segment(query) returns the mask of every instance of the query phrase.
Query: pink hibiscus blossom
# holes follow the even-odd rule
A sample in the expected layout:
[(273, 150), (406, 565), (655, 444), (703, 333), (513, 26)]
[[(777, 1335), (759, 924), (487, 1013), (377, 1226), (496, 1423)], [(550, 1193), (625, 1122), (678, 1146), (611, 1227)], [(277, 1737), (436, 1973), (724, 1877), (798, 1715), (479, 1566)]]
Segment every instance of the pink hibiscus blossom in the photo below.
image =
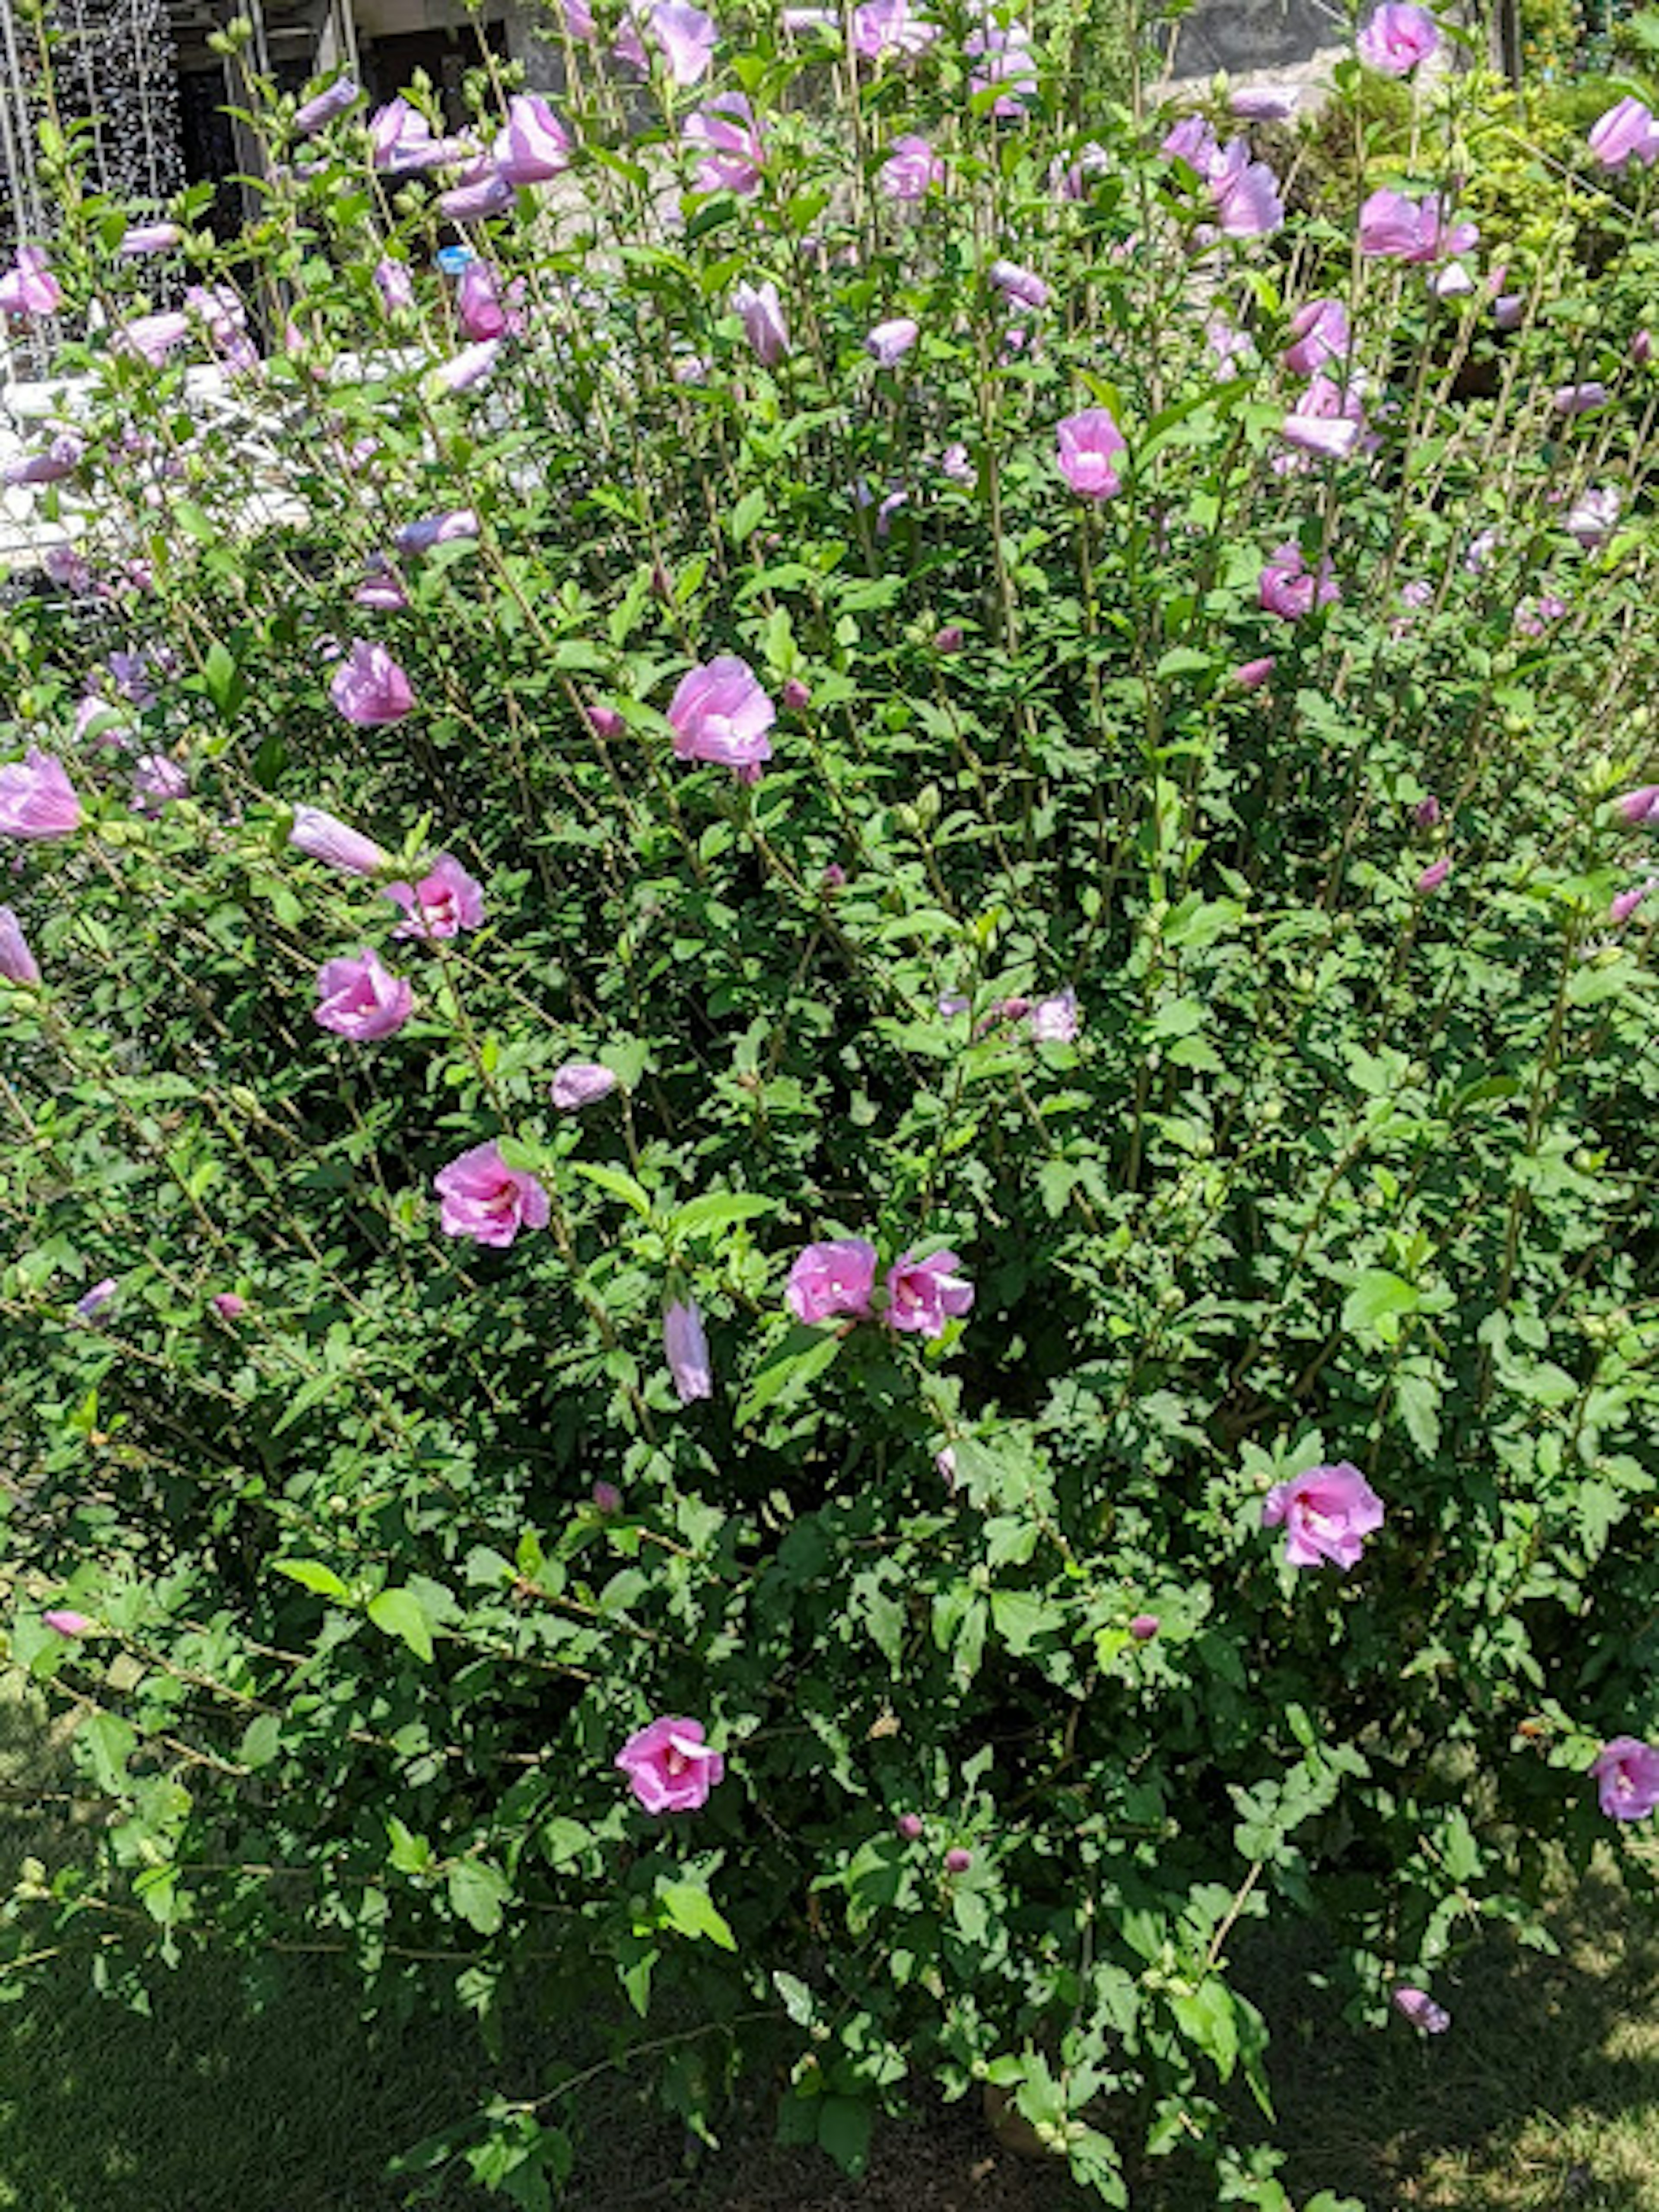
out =
[(1589, 1771), (1597, 1779), (1599, 1804), (1603, 1814), (1614, 1820), (1631, 1820), (1649, 1817), (1659, 1805), (1659, 1748), (1632, 1736), (1620, 1736), (1610, 1741), (1599, 1753)]
[(877, 1258), (874, 1244), (859, 1237), (810, 1243), (798, 1256), (791, 1269), (786, 1290), (786, 1303), (797, 1321), (810, 1324), (843, 1316), (866, 1318), (873, 1290)]
[(775, 721), (776, 707), (744, 659), (724, 653), (708, 664), (691, 670), (679, 683), (667, 711), (676, 758), (714, 763), (741, 769), (757, 767), (772, 756), (767, 732)]
[(956, 1273), (961, 1263), (955, 1252), (945, 1250), (919, 1259), (912, 1251), (902, 1254), (889, 1271), (886, 1279), (888, 1299), (886, 1322), (895, 1330), (936, 1338), (943, 1334), (948, 1320), (963, 1316), (972, 1308), (975, 1293), (972, 1285)]
[(371, 948), (365, 947), (357, 956), (339, 957), (324, 963), (316, 980), (319, 1002), (313, 1015), (319, 1025), (352, 1041), (365, 1042), (390, 1036), (402, 1028), (412, 1011), (412, 988), (407, 981), (392, 975)]
[(434, 1186), (441, 1200), (441, 1225), (446, 1235), (469, 1238), (483, 1246), (504, 1248), (511, 1245), (521, 1229), (544, 1228), (550, 1218), (550, 1202), (544, 1188), (532, 1174), (507, 1167), (494, 1140), (470, 1149), (442, 1169), (434, 1178)]
[(438, 855), (430, 871), (413, 885), (402, 880), (387, 885), (385, 895), (404, 908), (407, 919), (393, 929), (394, 939), (452, 939), (462, 930), (480, 927), (485, 915), (482, 887), (449, 853)]
[(1286, 1526), (1285, 1561), (1299, 1569), (1328, 1562), (1346, 1571), (1360, 1559), (1364, 1539), (1381, 1527), (1385, 1514), (1382, 1503), (1356, 1467), (1344, 1462), (1313, 1468), (1271, 1488), (1263, 1504), (1264, 1526)]
[(636, 1798), (646, 1811), (653, 1814), (699, 1810), (725, 1774), (723, 1756), (706, 1746), (704, 1725), (695, 1719), (664, 1716), (628, 1738), (614, 1763), (627, 1777)]
[(81, 804), (60, 761), (30, 745), (23, 761), (0, 766), (0, 834), (33, 840), (48, 840), (70, 836), (79, 828), (82, 818)]

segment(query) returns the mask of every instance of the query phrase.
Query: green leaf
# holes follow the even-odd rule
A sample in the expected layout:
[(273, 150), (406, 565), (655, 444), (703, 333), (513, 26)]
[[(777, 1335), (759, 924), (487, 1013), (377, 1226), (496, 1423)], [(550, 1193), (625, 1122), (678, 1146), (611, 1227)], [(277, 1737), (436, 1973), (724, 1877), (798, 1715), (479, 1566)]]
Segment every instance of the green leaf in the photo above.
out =
[(574, 1171), (610, 1194), (620, 1198), (643, 1218), (650, 1218), (653, 1206), (649, 1195), (634, 1178), (624, 1171), (605, 1164), (577, 1160), (568, 1163)]
[(468, 1856), (458, 1862), (449, 1871), (447, 1887), (451, 1907), (478, 1933), (485, 1937), (496, 1933), (503, 1923), (505, 1905), (512, 1899), (512, 1887), (505, 1875), (489, 1860)]
[(1341, 1326), (1346, 1333), (1364, 1337), (1370, 1334), (1388, 1346), (1397, 1340), (1399, 1319), (1419, 1310), (1422, 1295), (1416, 1287), (1385, 1269), (1366, 1269), (1357, 1278), (1342, 1307)]
[(659, 1901), (669, 1926), (694, 1940), (706, 1938), (725, 1950), (736, 1952), (736, 1938), (706, 1888), (698, 1884), (684, 1881), (664, 1883), (659, 1892)]
[(270, 1764), (278, 1754), (281, 1740), (281, 1716), (276, 1713), (262, 1713), (249, 1724), (242, 1737), (239, 1751), (240, 1762), (245, 1766), (256, 1769)]
[(271, 1562), (272, 1568), (315, 1594), (344, 1601), (349, 1595), (347, 1586), (337, 1575), (319, 1562), (300, 1559), (277, 1559)]
[(368, 1618), (387, 1635), (401, 1638), (421, 1661), (429, 1663), (434, 1654), (428, 1618), (415, 1592), (407, 1587), (397, 1587), (380, 1591), (368, 1606)]
[(863, 2174), (867, 2160), (873, 2123), (873, 2106), (868, 2100), (837, 2095), (823, 2098), (818, 2106), (817, 2143), (846, 2173), (855, 2179)]
[(82, 1723), (76, 1734), (76, 1743), (83, 1748), (97, 1785), (110, 1796), (128, 1796), (133, 1786), (126, 1771), (127, 1762), (138, 1744), (137, 1732), (129, 1722), (116, 1714), (94, 1711)]
[(793, 1328), (782, 1348), (759, 1370), (739, 1404), (736, 1419), (739, 1427), (747, 1426), (787, 1391), (798, 1392), (832, 1364), (840, 1354), (843, 1340), (836, 1328)]
[(775, 1202), (753, 1193), (711, 1193), (691, 1200), (676, 1211), (665, 1225), (671, 1237), (688, 1237), (725, 1228), (744, 1220), (760, 1218), (775, 1211)]

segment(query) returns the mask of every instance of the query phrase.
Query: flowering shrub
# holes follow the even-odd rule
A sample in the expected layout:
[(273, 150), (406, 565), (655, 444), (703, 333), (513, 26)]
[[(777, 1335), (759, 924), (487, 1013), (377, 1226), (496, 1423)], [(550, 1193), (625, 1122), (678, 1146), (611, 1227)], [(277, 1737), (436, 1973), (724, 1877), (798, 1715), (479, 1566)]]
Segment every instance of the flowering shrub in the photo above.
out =
[[(1515, 295), (1456, 198), (1455, 100), (1414, 73), (1431, 20), (1398, 6), (1370, 45), (1418, 112), (1408, 158), (1356, 191), (1342, 231), (1298, 214), (1244, 125), (1069, 112), (1066, 28), (885, 1), (720, 26), (679, 2), (603, 19), (568, 2), (557, 108), (490, 68), (459, 136), (418, 90), (374, 117), (338, 82), (295, 103), (250, 80), (274, 165), (257, 217), (222, 246), (196, 193), (161, 211), (88, 197), (71, 139), (46, 137), (62, 226), (0, 279), (7, 313), (58, 319), (70, 468), (29, 495), (71, 530), (4, 611), (5, 1331), (10, 1659), (66, 1711), (101, 1827), (95, 1862), (30, 1869), (5, 1922), (19, 1956), (83, 1954), (118, 1988), (201, 1944), (338, 1949), (377, 2002), (434, 1990), (500, 2038), (526, 1982), (574, 2027), (568, 2065), (430, 2148), (533, 2205), (569, 2172), (590, 2083), (626, 2068), (706, 2137), (744, 2068), (776, 2089), (783, 2130), (859, 2166), (875, 2112), (921, 2081), (998, 2087), (1105, 2203), (1126, 2203), (1125, 2159), (1200, 2156), (1230, 2203), (1289, 2202), (1222, 2086), (1240, 2076), (1270, 2111), (1266, 2024), (1229, 1969), (1242, 1921), (1317, 1913), (1339, 1944), (1356, 2017), (1440, 2033), (1447, 1963), (1486, 1920), (1533, 1921), (1548, 1854), (1625, 1834), (1659, 1802), (1653, 1595), (1656, 738), (1652, 173), (1639, 123), (1580, 173), (1625, 242), (1615, 284), (1538, 265)], [(197, 413), (209, 363), (232, 419)]]

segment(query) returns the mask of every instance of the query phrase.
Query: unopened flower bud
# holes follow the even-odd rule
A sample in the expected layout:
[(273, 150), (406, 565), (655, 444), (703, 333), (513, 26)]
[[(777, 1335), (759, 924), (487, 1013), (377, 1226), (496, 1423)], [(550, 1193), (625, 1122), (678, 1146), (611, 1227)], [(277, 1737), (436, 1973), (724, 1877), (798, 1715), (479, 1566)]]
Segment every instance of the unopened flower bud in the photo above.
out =
[(621, 1512), (623, 1505), (623, 1498), (619, 1487), (608, 1480), (600, 1478), (592, 1484), (591, 1494), (592, 1504), (602, 1515), (613, 1516)]
[(1129, 1625), (1129, 1633), (1138, 1642), (1148, 1642), (1158, 1634), (1160, 1626), (1159, 1615), (1149, 1613), (1141, 1613), (1133, 1617)]
[(901, 1838), (908, 1841), (915, 1841), (922, 1835), (924, 1824), (920, 1815), (913, 1812), (908, 1812), (900, 1814), (896, 1822), (896, 1832)]
[(973, 1862), (971, 1853), (963, 1847), (954, 1847), (947, 1852), (945, 1862), (946, 1871), (953, 1875), (962, 1875), (970, 1869)]

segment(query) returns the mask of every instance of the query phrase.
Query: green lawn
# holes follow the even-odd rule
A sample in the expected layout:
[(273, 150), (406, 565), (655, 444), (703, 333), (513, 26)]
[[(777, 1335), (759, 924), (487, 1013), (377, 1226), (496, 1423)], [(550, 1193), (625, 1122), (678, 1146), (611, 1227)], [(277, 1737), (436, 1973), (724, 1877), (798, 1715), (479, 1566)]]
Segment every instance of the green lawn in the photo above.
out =
[[(158, 1986), (152, 2017), (136, 2016), (68, 1975), (0, 2012), (0, 2212), (393, 2212), (407, 2197), (385, 2174), (391, 2156), (472, 2109), (492, 2081), (488, 2060), (464, 2027), (432, 2021), (365, 2027), (327, 1960), (285, 1960), (275, 2002), (257, 2008), (229, 1966), (195, 1960)], [(1361, 2197), (1378, 2212), (1659, 2212), (1659, 1929), (1646, 1922), (1608, 1859), (1606, 1870), (1563, 1902), (1557, 1960), (1495, 1942), (1440, 1992), (1455, 2014), (1450, 2033), (1430, 2042), (1401, 2033), (1357, 2039), (1318, 2014), (1261, 1941), (1241, 1968), (1274, 2024), (1273, 2074), (1293, 2194), (1329, 2188)], [(1030, 2212), (1084, 2203), (1053, 2175), (1000, 2154), (969, 2111), (887, 2131), (864, 2190), (846, 2189), (826, 2167), (755, 2139), (691, 2170), (676, 2130), (621, 2107), (576, 2201), (588, 2212), (673, 2203), (713, 2212)], [(0, 1877), (8, 1889), (25, 1852), (51, 1858), (65, 1846), (64, 1807), (39, 1795), (63, 1785), (59, 1762), (25, 1707), (0, 1703)], [(1208, 2198), (1175, 2191), (1157, 2171), (1136, 2185), (1135, 2212), (1195, 2212)], [(428, 2202), (459, 2212), (503, 2203), (457, 2185)]]

